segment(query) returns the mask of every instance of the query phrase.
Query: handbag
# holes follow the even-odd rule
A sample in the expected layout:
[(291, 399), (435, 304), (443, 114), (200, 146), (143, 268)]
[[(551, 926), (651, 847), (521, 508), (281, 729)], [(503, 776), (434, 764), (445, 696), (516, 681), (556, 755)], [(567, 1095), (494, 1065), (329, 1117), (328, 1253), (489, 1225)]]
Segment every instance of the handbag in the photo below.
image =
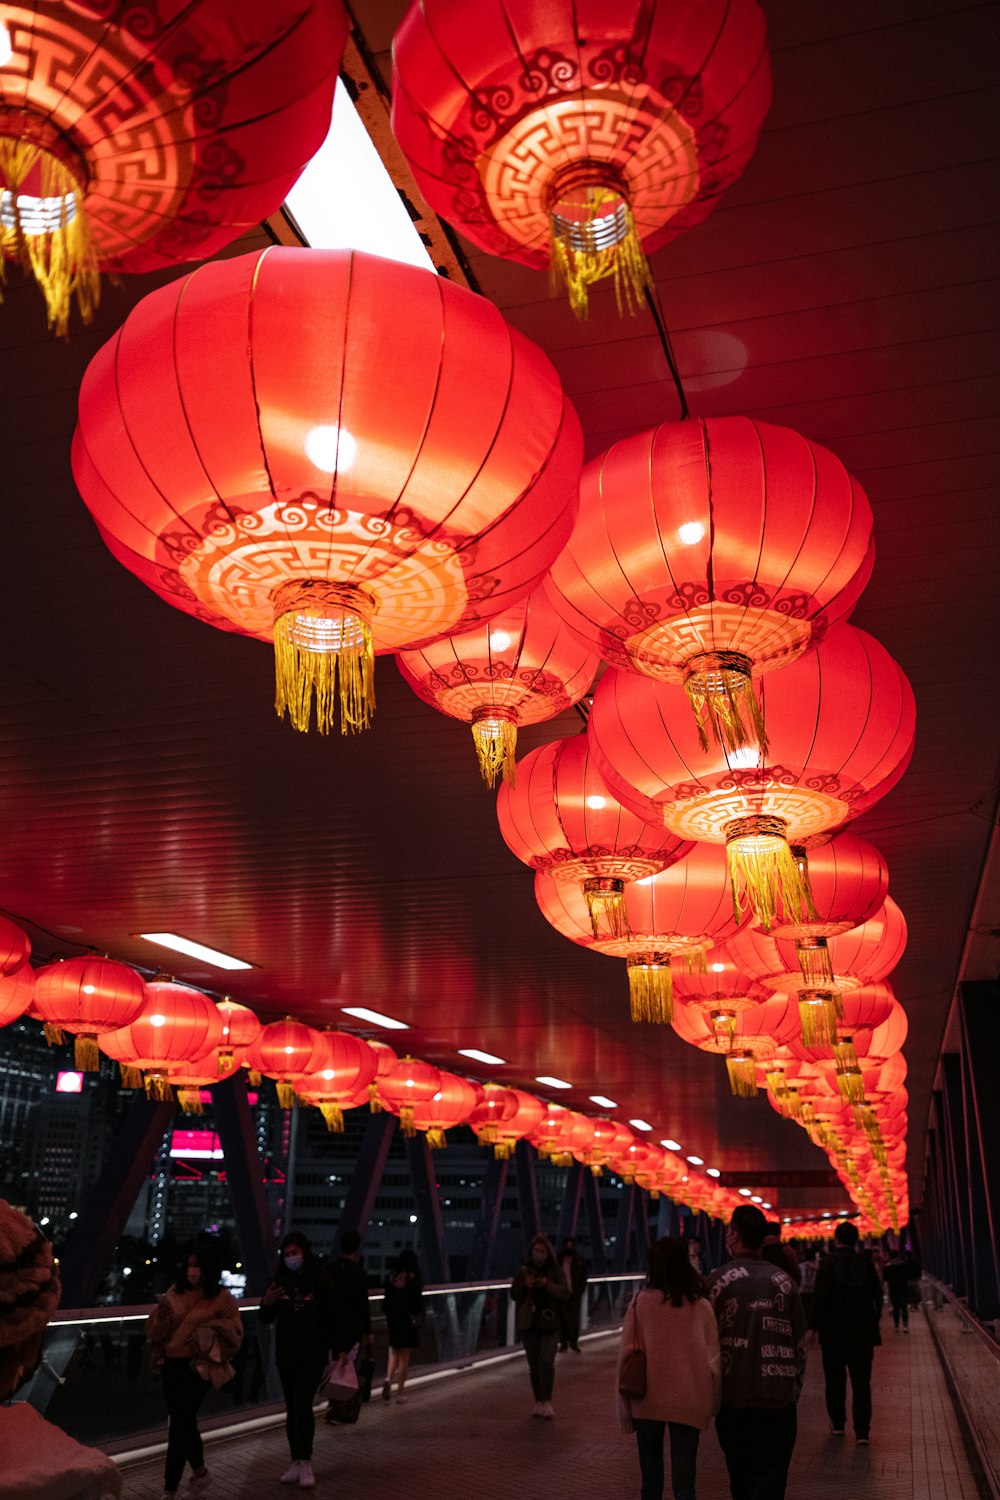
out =
[(333, 1402), (349, 1400), (359, 1393), (359, 1381), (355, 1363), (360, 1345), (355, 1344), (351, 1351), (337, 1355), (329, 1361), (321, 1378), (318, 1390), (318, 1397)]
[(331, 1400), (324, 1415), (324, 1422), (331, 1425), (351, 1425), (356, 1423), (359, 1419), (362, 1403), (362, 1392), (359, 1387), (349, 1398)]
[(618, 1383), (618, 1393), (627, 1399), (637, 1400), (645, 1397), (647, 1388), (646, 1354), (644, 1348), (637, 1348), (628, 1352), (622, 1360), (619, 1372)]

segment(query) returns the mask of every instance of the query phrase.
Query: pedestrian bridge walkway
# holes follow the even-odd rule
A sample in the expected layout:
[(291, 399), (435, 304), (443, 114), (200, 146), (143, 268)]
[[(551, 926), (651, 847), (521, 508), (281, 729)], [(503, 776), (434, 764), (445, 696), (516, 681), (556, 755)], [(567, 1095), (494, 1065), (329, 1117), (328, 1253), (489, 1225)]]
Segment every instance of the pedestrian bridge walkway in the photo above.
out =
[[(617, 1336), (599, 1335), (582, 1343), (582, 1354), (560, 1354), (557, 1364), (553, 1422), (531, 1419), (532, 1400), (523, 1356), (412, 1384), (403, 1405), (381, 1403), (376, 1394), (354, 1428), (329, 1428), (318, 1422), (314, 1461), (318, 1496), (346, 1500), (434, 1500), (628, 1500), (640, 1493), (633, 1439), (618, 1433), (613, 1397)], [(958, 1421), (924, 1314), (914, 1316), (908, 1337), (884, 1328), (885, 1344), (876, 1353), (873, 1380), (874, 1410), (871, 1447), (856, 1447), (852, 1437), (832, 1438), (825, 1414), (819, 1348), (811, 1349), (805, 1392), (799, 1407), (799, 1433), (787, 1500), (979, 1500), (981, 1493), (968, 1461)], [(256, 1500), (269, 1494), (286, 1497), (299, 1491), (277, 1483), (289, 1459), (281, 1426), (213, 1439), (206, 1448), (211, 1500)], [(729, 1493), (723, 1457), (711, 1428), (701, 1439), (698, 1500), (727, 1500)], [(124, 1489), (125, 1500), (158, 1500), (162, 1492), (162, 1458), (127, 1464)]]

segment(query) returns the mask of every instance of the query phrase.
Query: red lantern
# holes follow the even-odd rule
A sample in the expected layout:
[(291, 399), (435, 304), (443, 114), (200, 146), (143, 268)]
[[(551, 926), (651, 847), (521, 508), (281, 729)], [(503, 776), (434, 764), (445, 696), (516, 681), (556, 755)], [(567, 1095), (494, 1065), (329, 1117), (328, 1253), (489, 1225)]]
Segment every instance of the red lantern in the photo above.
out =
[(98, 1071), (100, 1063), (98, 1038), (104, 1033), (130, 1024), (142, 1012), (146, 999), (146, 987), (140, 975), (128, 966), (106, 957), (90, 955), (63, 960), (46, 966), (38, 970), (34, 1003), (35, 1013), (44, 1023), (46, 1039), (51, 1043), (62, 1044), (65, 1032), (75, 1035), (75, 1067), (82, 1071)]
[(887, 897), (879, 911), (865, 923), (827, 941), (831, 976), (813, 987), (802, 978), (794, 942), (751, 929), (742, 930), (730, 940), (730, 949), (737, 964), (769, 990), (799, 995), (803, 1042), (806, 1047), (837, 1042), (838, 996), (885, 978), (897, 965), (906, 947), (907, 933), (904, 915), (891, 897)]
[(531, 1135), (539, 1126), (546, 1113), (545, 1106), (537, 1098), (520, 1089), (487, 1085), (481, 1100), (469, 1117), (467, 1122), (475, 1132), (480, 1143), (492, 1145), (495, 1159), (507, 1159), (513, 1154), (517, 1140)]
[(378, 1082), (380, 1098), (384, 1105), (399, 1116), (403, 1133), (407, 1138), (416, 1135), (414, 1115), (415, 1108), (430, 1101), (441, 1086), (441, 1074), (437, 1068), (408, 1055), (396, 1063)]
[(226, 1062), (220, 1062), (225, 1050), (220, 1048), (218, 1052), (213, 1050), (189, 1063), (167, 1068), (165, 1072), (166, 1082), (175, 1094), (177, 1102), (185, 1114), (200, 1115), (204, 1113), (202, 1092), (233, 1076), (239, 1071), (240, 1063), (233, 1058)]
[(35, 973), (28, 962), (24, 962), (20, 967), (10, 972), (0, 973), (0, 1027), (8, 1025), (19, 1019), (32, 1005), (36, 988)]
[(269, 1077), (275, 1082), (280, 1105), (284, 1109), (292, 1108), (295, 1096), (294, 1080), (315, 1070), (324, 1056), (323, 1034), (291, 1017), (287, 1017), (280, 1021), (264, 1026), (257, 1040), (248, 1047), (245, 1055), (247, 1065), (252, 1071)]
[(615, 797), (639, 816), (658, 821), (680, 838), (726, 843), (738, 911), (751, 907), (758, 923), (769, 928), (780, 911), (799, 920), (805, 895), (788, 843), (798, 843), (861, 815), (896, 784), (907, 766), (914, 742), (915, 710), (912, 689), (899, 667), (877, 640), (848, 625), (840, 625), (806, 655), (762, 680), (761, 695), (770, 746), (766, 760), (756, 751), (703, 750), (681, 688), (622, 672), (606, 672), (596, 690), (587, 733), (594, 759)]
[(742, 972), (734, 961), (728, 942), (714, 942), (706, 958), (704, 971), (695, 970), (676, 974), (674, 980), (674, 992), (685, 1004), (699, 1006), (707, 1013), (736, 1013), (751, 1006), (763, 1003), (770, 998), (768, 990)]
[(427, 201), (480, 248), (531, 266), (552, 268), (566, 283), (574, 311), (585, 316), (589, 285), (613, 276), (620, 307), (639, 301), (650, 274), (643, 256), (702, 220), (750, 159), (771, 98), (763, 14), (753, 0), (717, 0), (679, 7), (662, 0), (604, 0), (581, 9), (565, 0), (480, 0), (473, 12), (464, 0), (423, 0), (410, 6), (393, 43), (392, 127)]
[(368, 1099), (368, 1090), (373, 1085), (378, 1066), (377, 1054), (369, 1044), (349, 1033), (331, 1030), (320, 1033), (320, 1044), (314, 1053), (311, 1072), (292, 1081), (298, 1101), (318, 1108), (330, 1131), (340, 1133), (344, 1128), (343, 1109), (357, 1107)]
[(28, 961), (31, 951), (31, 945), (26, 933), (15, 923), (6, 917), (0, 916), (0, 976), (11, 974), (18, 970)]
[(199, 1058), (219, 1045), (222, 1037), (223, 1020), (214, 1002), (201, 992), (167, 980), (153, 980), (146, 985), (146, 998), (142, 1010), (131, 1022), (119, 1029), (100, 1035), (100, 1049), (120, 1064), (123, 1087), (139, 1087), (144, 1081), (147, 1094), (154, 1098), (167, 1099), (172, 1097), (167, 1071)]
[(603, 1167), (626, 1152), (634, 1137), (628, 1127), (614, 1120), (598, 1117), (590, 1120), (590, 1138), (574, 1142), (572, 1153), (576, 1160), (590, 1167), (593, 1176), (602, 1176)]
[(502, 837), (515, 855), (532, 869), (549, 871), (556, 879), (582, 883), (596, 938), (627, 936), (624, 900), (625, 882), (662, 871), (687, 852), (687, 845), (660, 826), (652, 827), (622, 807), (604, 784), (588, 751), (587, 738), (582, 735), (552, 742), (529, 753), (518, 764), (518, 786), (502, 785), (498, 794), (497, 811)]
[(417, 1130), (424, 1132), (429, 1146), (433, 1149), (443, 1149), (447, 1143), (445, 1131), (467, 1122), (482, 1098), (482, 1087), (458, 1075), (441, 1070), (439, 1088), (429, 1101), (418, 1103), (413, 1106), (413, 1124)]
[(682, 1039), (704, 1051), (725, 1055), (732, 1092), (738, 1096), (753, 1097), (757, 1094), (756, 1064), (774, 1057), (778, 1048), (786, 1045), (797, 1032), (798, 1020), (795, 1005), (780, 996), (759, 1005), (747, 1007), (737, 1012), (706, 1013), (700, 1005), (683, 1002), (678, 998), (672, 1027)]
[(398, 656), (397, 660), (405, 680), (418, 696), (442, 712), (471, 725), (481, 773), (492, 788), (501, 774), (505, 781), (514, 781), (517, 727), (549, 720), (579, 701), (587, 693), (601, 662), (569, 632), (540, 589), (513, 608), (489, 619), (474, 630)]
[(246, 1054), (258, 1039), (263, 1029), (262, 1023), (253, 1011), (225, 996), (217, 1005), (223, 1021), (223, 1035), (218, 1054), (218, 1064), (220, 1071), (229, 1069), (233, 1064), (242, 1065)]
[(816, 987), (832, 978), (827, 939), (862, 924), (879, 912), (888, 892), (888, 869), (880, 853), (867, 841), (849, 831), (828, 842), (820, 841), (811, 846), (796, 845), (792, 849), (806, 895), (801, 912), (779, 918), (770, 930), (773, 937), (794, 940), (801, 973), (806, 982)]
[(389, 1045), (375, 1038), (368, 1038), (368, 1044), (376, 1057), (376, 1077), (369, 1086), (368, 1094), (371, 1114), (382, 1112), (382, 1104), (378, 1090), (379, 1083), (395, 1066), (399, 1060), (397, 1054)]
[(112, 553), (163, 599), (219, 628), (275, 641), (277, 712), (307, 730), (315, 697), (317, 727), (327, 732), (335, 719), (338, 672), (342, 730), (364, 728), (374, 707), (373, 657), (460, 632), (507, 609), (535, 586), (567, 537), (574, 515), (582, 439), (578, 421), (546, 356), (512, 329), (489, 302), (424, 271), (360, 253), (275, 248), (204, 267), (146, 297), (91, 363), (83, 381), (73, 459), (76, 482)]
[(1, 29), (12, 54), (0, 70), (0, 187), (4, 188), (0, 252), (32, 271), (47, 300), (50, 326), (65, 334), (74, 293), (86, 321), (98, 301), (98, 270), (144, 272), (210, 256), (274, 212), (326, 135), (348, 22), (340, 0), (269, 0), (267, 5), (237, 7), (220, 0), (198, 0), (182, 6), (136, 6), (123, 0), (82, 0), (74, 4), (13, 2), (4, 6)]
[(738, 416), (667, 423), (619, 442), (583, 469), (579, 515), (568, 545), (554, 563), (547, 586), (554, 605), (580, 637), (612, 665), (683, 686), (693, 709), (702, 751), (708, 750), (709, 739), (731, 751), (768, 744), (751, 676), (776, 671), (818, 644), (832, 624), (848, 616), (870, 576), (873, 561), (872, 514), (863, 491), (833, 454), (791, 430)]

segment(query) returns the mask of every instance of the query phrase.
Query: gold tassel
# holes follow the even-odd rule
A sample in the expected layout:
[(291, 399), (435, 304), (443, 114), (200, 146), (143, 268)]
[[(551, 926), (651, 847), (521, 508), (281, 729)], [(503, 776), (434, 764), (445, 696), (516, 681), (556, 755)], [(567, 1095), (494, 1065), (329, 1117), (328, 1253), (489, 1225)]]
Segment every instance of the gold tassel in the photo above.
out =
[(131, 1064), (123, 1062), (119, 1064), (121, 1085), (122, 1089), (138, 1089), (143, 1087), (144, 1081), (141, 1069)]
[(858, 1069), (859, 1063), (852, 1037), (847, 1036), (838, 1039), (834, 1045), (833, 1051), (838, 1071), (844, 1071), (850, 1068)]
[(599, 1163), (590, 1163), (590, 1169), (592, 1174), (595, 1178), (599, 1178), (603, 1176), (603, 1166)]
[(81, 1033), (76, 1036), (74, 1044), (74, 1060), (77, 1070), (85, 1072), (98, 1072), (100, 1068), (100, 1053), (96, 1036), (92, 1033)]
[(822, 988), (832, 983), (834, 977), (827, 939), (822, 937), (801, 939), (796, 942), (796, 951), (800, 969), (806, 984), (811, 988)]
[(761, 706), (753, 687), (750, 658), (736, 651), (720, 651), (700, 654), (690, 659), (685, 667), (684, 687), (695, 715), (701, 749), (707, 753), (709, 749), (709, 730), (714, 741), (727, 755), (750, 748), (759, 750), (762, 759), (767, 757), (768, 745)]
[[(500, 1137), (495, 1142), (493, 1146), (493, 1155), (496, 1160), (508, 1160), (513, 1157), (515, 1149), (515, 1141), (509, 1137)], [(541, 1150), (538, 1154), (542, 1155)]]
[(184, 1114), (198, 1116), (204, 1115), (204, 1107), (201, 1100), (201, 1089), (177, 1089), (177, 1100)]
[[(568, 294), (570, 305), (577, 318), (585, 320), (589, 312), (589, 288), (601, 280), (613, 278), (618, 313), (633, 315), (643, 304), (645, 287), (653, 285), (650, 269), (641, 245), (630, 205), (623, 189), (592, 180), (593, 164), (582, 164), (585, 171), (589, 167), (592, 181), (582, 181), (578, 165), (568, 169), (576, 181), (567, 180), (565, 173), (558, 174), (549, 198), (551, 217), (550, 283), (554, 292), (561, 282)], [(612, 169), (599, 169), (604, 176)]]
[[(756, 815), (731, 821), (725, 828), (727, 855), (732, 890), (734, 918), (740, 924), (749, 909), (765, 931), (769, 930), (780, 909), (784, 913), (798, 913), (804, 905), (809, 908), (798, 870), (785, 836), (787, 825), (784, 819), (767, 815)], [(815, 910), (810, 910), (810, 916), (815, 920)]]
[(832, 1047), (837, 1043), (837, 1017), (834, 997), (828, 991), (802, 991), (799, 996), (799, 1011), (802, 1043), (808, 1047), (828, 1045)]
[(670, 1023), (673, 1019), (673, 989), (671, 963), (669, 955), (656, 952), (630, 956), (627, 960), (627, 972), (629, 985), (631, 1018), (633, 1022)]
[(583, 884), (583, 891), (590, 916), (594, 938), (600, 941), (628, 939), (631, 935), (624, 898), (624, 880), (618, 878), (596, 877), (586, 879)]
[[(79, 182), (67, 166), (44, 147), (24, 138), (0, 136), (0, 179), (6, 188), (5, 219), (10, 216), (14, 221), (0, 223), (0, 282), (5, 258), (18, 262), (40, 287), (46, 303), (49, 328), (62, 337), (68, 333), (72, 300), (75, 296), (83, 322), (90, 323), (100, 298), (98, 258), (91, 242)], [(40, 205), (28, 204), (22, 188), (37, 166)]]
[(803, 1115), (804, 1103), (796, 1087), (790, 1085), (787, 1090), (787, 1096), (784, 1101), (784, 1107), (787, 1117), (795, 1121), (800, 1121)]
[(276, 1080), (276, 1090), (279, 1104), (282, 1110), (289, 1110), (293, 1108), (296, 1103), (296, 1097), (294, 1088), (291, 1083)]
[(425, 1131), (425, 1137), (431, 1150), (444, 1149), (447, 1144), (445, 1129), (438, 1127), (433, 1127)]
[(49, 1046), (58, 1045), (62, 1045), (66, 1039), (64, 1031), (57, 1025), (50, 1022), (46, 1022), (43, 1027), (43, 1034), (46, 1041)]
[(680, 961), (685, 975), (703, 975), (707, 973), (707, 956), (705, 947), (697, 947), (685, 950), (682, 954), (673, 956), (673, 962)]
[(220, 1076), (227, 1070), (233, 1066), (235, 1055), (231, 1047), (222, 1047), (217, 1054), (217, 1071)]
[(736, 1028), (736, 1016), (734, 1012), (722, 1010), (713, 1010), (708, 1014), (714, 1040), (722, 1044), (727, 1051), (731, 1050)]
[(369, 1105), (370, 1113), (375, 1114), (383, 1112), (383, 1106), (379, 1092), (377, 1081), (374, 1081), (369, 1084), (368, 1089)]
[(755, 1058), (752, 1052), (737, 1049), (726, 1054), (726, 1063), (732, 1095), (739, 1097), (756, 1097), (758, 1093)]
[(376, 607), (374, 599), (358, 587), (315, 580), (299, 580), (284, 584), (274, 595), (274, 639), (276, 682), (275, 710), (280, 718), (286, 713), (296, 730), (308, 732), (315, 701), (316, 729), (323, 735), (334, 729), (338, 701), (342, 734), (368, 729), (375, 708), (374, 651), (370, 618)]
[(248, 1072), (248, 1081), (252, 1087), (259, 1088), (262, 1083), (262, 1075), (257, 1069), (250, 1069)]
[(649, 1190), (649, 1194), (651, 1201), (656, 1202), (658, 1201), (661, 1195), (658, 1189), (653, 1188)]
[(406, 1138), (414, 1138), (417, 1133), (414, 1117), (414, 1106), (405, 1104), (400, 1107), (399, 1116), (402, 1133)]
[(845, 1100), (854, 1104), (861, 1104), (865, 1099), (864, 1081), (860, 1068), (855, 1066), (837, 1070), (837, 1085), (841, 1095)]
[(471, 727), (481, 774), (484, 781), (492, 790), (500, 778), (511, 787), (516, 786), (516, 764), (517, 724), (508, 716), (509, 710), (485, 708), (476, 711)]
[(329, 1133), (343, 1133), (345, 1128), (343, 1108), (333, 1102), (322, 1102), (317, 1106), (326, 1124)]
[(161, 1102), (171, 1102), (174, 1098), (174, 1093), (171, 1084), (164, 1074), (157, 1072), (147, 1072), (144, 1081), (147, 1098)]
[(478, 1143), (482, 1145), (495, 1145), (499, 1138), (499, 1126), (493, 1122), (488, 1122), (476, 1128), (476, 1135)]
[(549, 1160), (552, 1165), (560, 1167), (571, 1167), (574, 1159), (571, 1152), (565, 1151), (550, 1152)]

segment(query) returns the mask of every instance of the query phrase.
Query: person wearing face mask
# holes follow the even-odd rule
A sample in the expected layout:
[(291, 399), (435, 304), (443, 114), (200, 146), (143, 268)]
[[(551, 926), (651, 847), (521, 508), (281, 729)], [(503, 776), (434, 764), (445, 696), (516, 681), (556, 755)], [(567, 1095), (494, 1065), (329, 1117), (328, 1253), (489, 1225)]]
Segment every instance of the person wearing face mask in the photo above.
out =
[(221, 1262), (215, 1245), (201, 1241), (182, 1258), (174, 1284), (165, 1293), (147, 1322), (147, 1336), (153, 1346), (152, 1365), (162, 1370), (169, 1425), (164, 1481), (164, 1500), (174, 1500), (187, 1463), (193, 1471), (186, 1494), (195, 1498), (205, 1492), (209, 1481), (196, 1415), (210, 1387), (223, 1384), (233, 1373), (229, 1360), (242, 1344), (243, 1329), (238, 1307), (230, 1293), (220, 1286)]
[(554, 1418), (552, 1401), (556, 1349), (561, 1327), (560, 1312), (572, 1294), (546, 1235), (539, 1233), (529, 1243), (523, 1264), (512, 1282), (511, 1293), (516, 1305), (516, 1327), (525, 1348), (535, 1402), (532, 1415), (546, 1419)]
[(312, 1458), (315, 1426), (313, 1403), (330, 1353), (333, 1318), (333, 1292), (329, 1274), (313, 1254), (308, 1238), (300, 1232), (289, 1232), (281, 1242), (278, 1266), (260, 1304), (260, 1323), (276, 1325), (275, 1358), (286, 1407), (286, 1431), (291, 1461), (280, 1482), (310, 1489), (315, 1486)]

